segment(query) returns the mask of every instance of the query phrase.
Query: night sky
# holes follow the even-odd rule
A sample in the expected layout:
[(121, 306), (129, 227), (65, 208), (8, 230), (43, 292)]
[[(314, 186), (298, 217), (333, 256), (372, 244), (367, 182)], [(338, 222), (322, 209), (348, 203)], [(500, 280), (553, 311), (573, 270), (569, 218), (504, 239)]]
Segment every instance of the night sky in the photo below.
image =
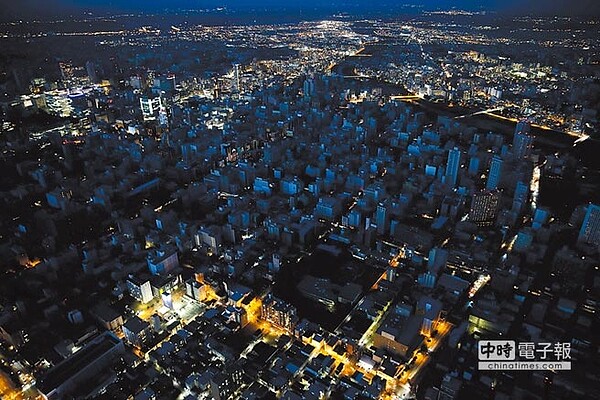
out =
[(372, 0), (285, 0), (151, 0), (23, 0), (14, 1), (3, 0), (0, 15), (1, 19), (43, 17), (85, 11), (97, 13), (130, 11), (155, 12), (182, 9), (200, 9), (224, 6), (233, 12), (256, 11), (268, 12), (273, 11), (316, 11), (329, 12), (341, 11), (360, 13), (402, 12), (407, 10), (407, 5), (420, 6), (414, 10), (424, 10), (447, 9), (453, 7), (471, 10), (487, 10), (515, 14), (531, 13), (536, 14), (581, 15), (600, 16), (600, 1), (596, 0), (441, 0), (422, 0), (402, 1), (386, 0), (376, 2)]

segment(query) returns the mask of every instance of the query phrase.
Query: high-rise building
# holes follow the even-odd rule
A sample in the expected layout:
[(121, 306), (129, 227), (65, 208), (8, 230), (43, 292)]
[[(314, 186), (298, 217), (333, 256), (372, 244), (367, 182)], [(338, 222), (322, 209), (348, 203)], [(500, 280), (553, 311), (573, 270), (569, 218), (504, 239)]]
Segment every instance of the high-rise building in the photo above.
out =
[(129, 83), (132, 88), (137, 89), (143, 89), (145, 86), (145, 82), (143, 78), (137, 75), (135, 76), (130, 77)]
[(145, 97), (140, 98), (140, 106), (144, 120), (154, 120), (157, 116), (163, 105), (162, 101), (160, 97), (151, 98)]
[(497, 191), (486, 191), (488, 190), (473, 194), (469, 215), (469, 220), (481, 226), (489, 225), (493, 224), (495, 218), (499, 207), (500, 193)]
[(186, 281), (185, 285), (186, 289), (186, 295), (191, 298), (198, 301), (204, 301), (207, 296), (207, 285), (199, 282), (193, 279), (189, 279), (191, 280)]
[(151, 282), (147, 279), (142, 279), (137, 277), (133, 275), (129, 275), (127, 281), (127, 287), (130, 294), (133, 297), (137, 300), (145, 304), (153, 300), (154, 296), (152, 291)]
[(528, 197), (529, 190), (529, 186), (521, 181), (518, 181), (514, 193), (512, 209), (517, 212), (522, 212), (527, 201)]
[(513, 140), (513, 153), (517, 159), (523, 159), (527, 158), (530, 154), (532, 149), (533, 143), (533, 136), (530, 135), (530, 124), (526, 120), (522, 120), (517, 124), (514, 135)]
[(296, 308), (280, 299), (269, 294), (262, 302), (261, 311), (261, 319), (265, 320), (292, 332), (298, 320)]
[(168, 273), (175, 268), (179, 266), (179, 260), (177, 250), (173, 248), (166, 248), (162, 249), (152, 249), (147, 255), (147, 263), (149, 271), (154, 275), (159, 275), (164, 273)]
[(522, 133), (529, 134), (530, 132), (531, 127), (530, 123), (526, 120), (525, 119), (520, 121), (516, 124), (515, 133)]
[(497, 155), (494, 155), (491, 161), (489, 173), (486, 185), (486, 190), (493, 190), (497, 189), (501, 179), (503, 161), (501, 157)]
[(255, 193), (270, 196), (272, 192), (272, 188), (270, 187), (274, 186), (266, 179), (260, 177), (256, 177), (254, 181), (253, 188)]
[(303, 86), (303, 95), (305, 99), (309, 99), (314, 96), (316, 90), (315, 86), (316, 88), (314, 79), (310, 78), (308, 78), (304, 81)]
[(170, 91), (174, 91), (176, 87), (176, 75), (172, 73), (171, 73), (167, 75), (166, 81), (164, 87), (166, 90)]
[(434, 298), (426, 296), (423, 296), (418, 300), (415, 311), (416, 315), (422, 316), (421, 330), (421, 334), (427, 337), (431, 337), (432, 333), (436, 328), (442, 317), (443, 313), (442, 311), (443, 305), (440, 301)]
[(578, 240), (580, 242), (598, 246), (600, 243), (600, 206), (594, 204), (590, 204), (587, 208), (586, 214), (579, 233)]
[(91, 61), (87, 61), (86, 64), (86, 70), (88, 77), (92, 83), (94, 83), (98, 82), (98, 78), (97, 76), (95, 63)]
[(304, 183), (296, 177), (292, 178), (284, 178), (281, 182), (280, 186), (281, 188), (281, 192), (286, 195), (295, 195), (300, 193), (304, 188)]
[(141, 346), (146, 340), (151, 332), (149, 323), (141, 319), (137, 316), (133, 316), (122, 326), (122, 330), (123, 334), (129, 343), (137, 346)]
[(377, 227), (377, 233), (379, 234), (383, 234), (386, 232), (387, 226), (387, 210), (385, 204), (381, 203), (379, 203), (377, 207), (376, 214), (375, 218)]
[(480, 161), (479, 158), (474, 156), (470, 158), (468, 169), (468, 174), (471, 176), (475, 176), (478, 174)]
[(435, 247), (430, 250), (429, 254), (427, 267), (430, 272), (436, 274), (445, 267), (445, 265), (448, 259), (449, 254), (447, 250), (437, 247)]
[(233, 66), (233, 70), (232, 89), (233, 92), (239, 92), (240, 90), (240, 83), (241, 85), (240, 78), (240, 64), (236, 63)]
[(339, 204), (337, 200), (331, 197), (321, 197), (315, 208), (315, 214), (318, 218), (322, 218), (331, 221), (339, 217), (340, 208)]
[(361, 224), (362, 220), (362, 216), (360, 211), (356, 208), (353, 208), (348, 215), (348, 225), (355, 228), (359, 228)]
[(272, 255), (272, 261), (270, 264), (272, 265), (271, 269), (275, 272), (279, 272), (281, 267), (282, 261), (281, 257), (280, 255), (275, 253), (275, 254)]
[(197, 144), (193, 143), (185, 143), (181, 145), (181, 150), (182, 158), (183, 162), (187, 165), (190, 165), (195, 159), (198, 153), (198, 148)]
[(436, 276), (429, 272), (425, 272), (427, 273), (421, 274), (418, 277), (418, 284), (426, 288), (433, 288), (435, 285), (436, 280)]
[(446, 183), (453, 187), (457, 185), (456, 184), (458, 179), (458, 172), (460, 167), (461, 155), (460, 150), (456, 147), (450, 150), (449, 150), (447, 163), (446, 168)]
[(530, 247), (533, 242), (535, 231), (529, 227), (523, 229), (519, 231), (514, 242), (513, 247), (514, 252), (521, 252), (525, 251)]

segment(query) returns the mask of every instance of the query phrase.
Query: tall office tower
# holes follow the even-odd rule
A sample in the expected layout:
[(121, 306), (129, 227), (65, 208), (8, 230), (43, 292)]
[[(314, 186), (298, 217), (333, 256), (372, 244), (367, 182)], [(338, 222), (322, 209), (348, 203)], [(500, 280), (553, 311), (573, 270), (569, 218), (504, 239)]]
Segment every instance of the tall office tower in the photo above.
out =
[(87, 61), (86, 64), (86, 70), (88, 77), (92, 83), (94, 83), (98, 82), (95, 63), (91, 61)]
[(489, 173), (486, 185), (486, 190), (492, 190), (497, 189), (501, 179), (503, 161), (502, 158), (497, 155), (494, 155), (491, 161)]
[(525, 119), (517, 123), (513, 139), (513, 153), (517, 159), (523, 159), (527, 158), (530, 154), (532, 149), (533, 143), (533, 136), (530, 135), (530, 125)]
[(448, 250), (443, 249), (439, 247), (435, 247), (430, 250), (428, 258), (428, 262), (427, 267), (429, 272), (434, 272), (432, 273), (437, 274), (440, 270), (444, 268), (448, 259), (448, 254), (449, 254)]
[(461, 154), (459, 149), (455, 147), (455, 148), (449, 150), (447, 163), (446, 168), (446, 181), (450, 186), (455, 187), (457, 182), (458, 177), (458, 173), (460, 166)]
[(529, 186), (521, 181), (517, 182), (514, 194), (513, 201), (512, 209), (518, 213), (522, 212), (527, 201), (528, 200)]
[(305, 99), (310, 99), (315, 94), (316, 88), (314, 79), (310, 78), (308, 78), (304, 81), (303, 86), (303, 95)]
[(500, 193), (497, 191), (486, 191), (488, 190), (473, 194), (469, 215), (469, 221), (473, 222), (481, 226), (492, 225), (498, 211), (500, 197)]
[(578, 240), (580, 242), (598, 246), (600, 243), (600, 206), (594, 204), (590, 204), (587, 209), (587, 211), (579, 233)]
[(377, 207), (376, 214), (376, 219), (375, 217), (377, 228), (377, 232), (378, 234), (382, 234), (386, 233), (387, 223), (387, 211), (386, 207), (384, 203), (379, 203)]
[(236, 63), (232, 66), (234, 67), (233, 71), (232, 90), (234, 92), (239, 92), (240, 90), (240, 64)]

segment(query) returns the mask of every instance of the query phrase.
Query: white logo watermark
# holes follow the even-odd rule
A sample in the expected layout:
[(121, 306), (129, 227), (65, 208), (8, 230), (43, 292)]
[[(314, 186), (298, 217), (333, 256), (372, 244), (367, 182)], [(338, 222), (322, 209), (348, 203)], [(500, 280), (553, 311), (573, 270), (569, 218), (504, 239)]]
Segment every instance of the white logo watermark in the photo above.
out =
[(478, 343), (478, 364), (479, 370), (571, 370), (571, 344), (567, 342), (552, 343), (544, 342), (537, 343), (533, 342), (516, 342), (512, 340), (480, 340)]

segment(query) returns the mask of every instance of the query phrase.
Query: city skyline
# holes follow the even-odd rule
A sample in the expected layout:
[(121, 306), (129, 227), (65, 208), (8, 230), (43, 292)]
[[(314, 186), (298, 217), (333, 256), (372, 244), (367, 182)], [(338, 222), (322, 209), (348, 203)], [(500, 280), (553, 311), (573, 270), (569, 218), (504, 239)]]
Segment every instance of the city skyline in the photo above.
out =
[(531, 2), (524, 7), (499, 1), (317, 2), (120, 1), (30, 0), (9, 5), (0, 22), (0, 367), (0, 398), (8, 400), (133, 399), (188, 400), (325, 400), (599, 399), (600, 377), (600, 163), (600, 19), (593, 3)]

